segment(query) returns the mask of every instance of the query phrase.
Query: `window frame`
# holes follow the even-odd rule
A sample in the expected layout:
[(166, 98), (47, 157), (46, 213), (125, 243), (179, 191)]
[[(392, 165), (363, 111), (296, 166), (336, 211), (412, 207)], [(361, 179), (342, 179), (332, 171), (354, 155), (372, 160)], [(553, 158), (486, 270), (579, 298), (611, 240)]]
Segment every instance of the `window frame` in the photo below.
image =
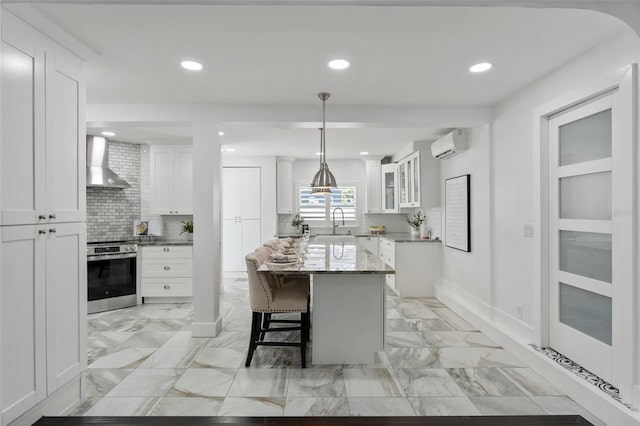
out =
[[(360, 181), (355, 180), (340, 182), (344, 185), (338, 185), (338, 187), (354, 187), (356, 195), (355, 202), (355, 218), (352, 220), (345, 219), (345, 225), (342, 225), (342, 218), (340, 215), (340, 225), (344, 227), (359, 227), (362, 219), (362, 193)], [(304, 222), (311, 226), (322, 227), (331, 227), (333, 223), (331, 215), (333, 210), (330, 204), (325, 204), (325, 219), (306, 222)], [(295, 181), (295, 200), (296, 212), (300, 212), (300, 188), (310, 188), (310, 184), (308, 182), (300, 181)], [(304, 215), (300, 215), (304, 218)]]

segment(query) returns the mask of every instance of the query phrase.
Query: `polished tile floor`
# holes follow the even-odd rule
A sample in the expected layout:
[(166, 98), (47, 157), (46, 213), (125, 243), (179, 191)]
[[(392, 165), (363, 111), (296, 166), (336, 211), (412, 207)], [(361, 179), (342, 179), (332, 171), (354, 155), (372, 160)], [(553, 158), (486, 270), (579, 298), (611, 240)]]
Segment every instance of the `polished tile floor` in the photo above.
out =
[[(88, 360), (86, 398), (73, 415), (246, 416), (366, 416), (554, 414), (580, 414), (596, 425), (604, 424), (434, 298), (402, 299), (390, 294), (387, 299), (387, 330), (385, 351), (377, 354), (377, 363), (369, 365), (312, 366), (301, 370), (298, 348), (258, 347), (250, 368), (244, 368), (244, 361), (249, 340), (250, 312), (246, 279), (226, 279), (222, 299), (223, 331), (217, 338), (191, 338), (192, 308), (190, 304), (150, 304), (88, 316)], [(271, 334), (274, 340), (297, 340), (297, 332)]]

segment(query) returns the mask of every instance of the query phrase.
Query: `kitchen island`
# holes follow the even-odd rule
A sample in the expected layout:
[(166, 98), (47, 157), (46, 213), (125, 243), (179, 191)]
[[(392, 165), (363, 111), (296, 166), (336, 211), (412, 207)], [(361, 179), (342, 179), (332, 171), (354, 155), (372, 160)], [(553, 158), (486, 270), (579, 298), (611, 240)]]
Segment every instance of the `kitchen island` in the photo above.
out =
[(326, 239), (313, 239), (309, 242), (307, 255), (302, 264), (280, 265), (266, 262), (260, 267), (259, 271), (281, 274), (311, 275), (312, 289), (312, 364), (370, 364), (375, 362), (375, 353), (384, 350), (385, 300), (385, 275), (395, 273), (394, 269), (366, 250), (357, 246), (354, 238), (343, 241), (333, 241)]

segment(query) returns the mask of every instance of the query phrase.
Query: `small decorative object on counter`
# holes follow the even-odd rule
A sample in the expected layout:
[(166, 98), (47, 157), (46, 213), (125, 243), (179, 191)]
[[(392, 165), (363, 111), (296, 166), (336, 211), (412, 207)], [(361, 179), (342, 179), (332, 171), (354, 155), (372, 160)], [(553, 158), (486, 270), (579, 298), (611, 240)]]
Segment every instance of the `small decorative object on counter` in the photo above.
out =
[(374, 234), (380, 234), (385, 233), (386, 228), (385, 227), (384, 225), (370, 225), (369, 228), (369, 233)]
[(406, 216), (405, 220), (409, 224), (411, 228), (411, 232), (412, 236), (420, 236), (420, 228), (422, 224), (425, 220), (425, 216), (419, 211), (412, 216)]
[(296, 228), (296, 232), (299, 233), (300, 231), (300, 224), (301, 226), (304, 222), (304, 218), (299, 215), (301, 214), (296, 214), (292, 220), (291, 223), (292, 226)]
[(183, 235), (181, 234), (187, 233), (187, 237), (190, 242), (193, 238), (193, 221), (182, 221), (181, 231), (180, 234)]

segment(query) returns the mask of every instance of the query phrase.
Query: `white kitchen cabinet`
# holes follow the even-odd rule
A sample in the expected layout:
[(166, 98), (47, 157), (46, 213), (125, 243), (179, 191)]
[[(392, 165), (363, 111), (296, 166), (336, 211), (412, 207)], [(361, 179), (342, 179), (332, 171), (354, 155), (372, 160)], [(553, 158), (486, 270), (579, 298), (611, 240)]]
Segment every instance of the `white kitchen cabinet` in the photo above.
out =
[(381, 213), (382, 209), (381, 196), (381, 164), (379, 160), (366, 160), (365, 171), (366, 193), (366, 204), (365, 213)]
[(416, 151), (398, 162), (399, 198), (399, 208), (408, 208), (419, 207), (421, 206), (420, 161), (420, 152)]
[(223, 221), (223, 269), (225, 272), (246, 271), (246, 267), (244, 257), (262, 245), (261, 236), (261, 224), (260, 220), (252, 219), (228, 219)]
[(169, 245), (165, 246), (141, 246), (141, 295), (147, 303), (158, 297), (163, 302), (168, 298), (192, 297), (192, 246)]
[(87, 292), (86, 287), (86, 245), (85, 224), (81, 222), (73, 223), (11, 226), (2, 227), (0, 250), (2, 265), (0, 278), (3, 285), (2, 310), (2, 423), (6, 425), (81, 374), (86, 362), (86, 349), (85, 345)]
[(193, 151), (191, 146), (155, 146), (150, 147), (150, 175), (151, 199), (151, 210), (153, 214), (166, 215), (188, 215), (193, 213)]
[(57, 414), (80, 398), (80, 374), (86, 366), (86, 319), (87, 297), (86, 279), (85, 168), (86, 137), (84, 110), (86, 102), (81, 60), (3, 9), (1, 54), (2, 120), (0, 146), (0, 285), (2, 289), (0, 335), (2, 350), (0, 373), (2, 380), (0, 424), (30, 424), (43, 414)]
[(293, 165), (293, 160), (289, 159), (281, 159), (279, 158), (276, 163), (276, 178), (277, 186), (276, 190), (277, 212), (279, 214), (293, 214), (294, 210), (293, 195), (293, 173), (292, 169)]
[(381, 192), (382, 206), (381, 213), (398, 213), (398, 163), (390, 163), (381, 165)]
[(85, 89), (82, 77), (82, 64), (78, 58), (43, 47), (36, 39), (11, 39), (11, 28), (3, 34), (2, 49), (2, 135), (0, 151), (0, 225), (17, 225), (39, 223), (85, 221), (85, 154), (86, 150), (84, 108)]
[(374, 235), (370, 235), (366, 236), (356, 236), (356, 243), (358, 247), (368, 250), (373, 256), (378, 256), (379, 250), (379, 246), (378, 237)]
[(402, 242), (383, 236), (379, 236), (379, 258), (384, 262), (395, 269), (395, 275), (387, 275), (386, 283), (401, 297), (432, 297), (434, 288), (437, 283), (439, 275), (440, 243), (436, 242)]

